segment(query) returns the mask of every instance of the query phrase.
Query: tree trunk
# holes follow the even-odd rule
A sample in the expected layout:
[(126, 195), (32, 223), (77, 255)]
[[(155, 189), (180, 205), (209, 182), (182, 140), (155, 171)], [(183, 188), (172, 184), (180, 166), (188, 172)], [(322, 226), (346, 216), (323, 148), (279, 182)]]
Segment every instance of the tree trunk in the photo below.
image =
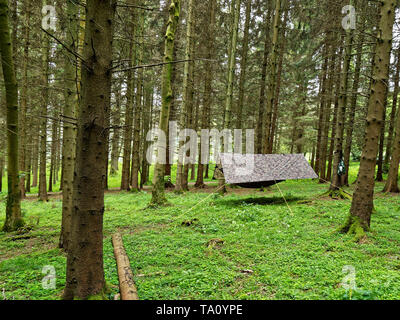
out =
[[(134, 101), (133, 99), (135, 83), (135, 77), (133, 69), (128, 71), (127, 89), (126, 96), (127, 94), (127, 99), (125, 111), (124, 145), (123, 150), (123, 160), (122, 169), (121, 186), (121, 190), (130, 191), (130, 170), (132, 147), (132, 141), (133, 111), (133, 107)], [(131, 67), (136, 64), (136, 53), (137, 55), (136, 42), (137, 40), (135, 36), (136, 28), (136, 15), (133, 10), (131, 16), (132, 22), (131, 33), (130, 35), (131, 39), (129, 51), (129, 66)], [(131, 0), (134, 5), (137, 0)]]
[[(346, 131), (346, 139), (344, 155), (344, 163), (346, 170), (343, 181), (343, 185), (349, 186), (349, 180), (348, 182), (352, 142), (353, 144), (353, 134), (354, 128), (355, 114), (357, 106), (358, 93), (360, 80), (360, 74), (362, 58), (363, 47), (364, 39), (365, 38), (364, 33), (361, 33), (358, 39), (356, 59), (354, 71), (354, 75), (352, 89), (352, 94), (349, 113), (348, 119), (348, 123)], [(363, 22), (362, 26), (365, 27), (365, 20), (363, 17)]]
[[(346, 116), (346, 112), (348, 97), (348, 87), (350, 66), (352, 49), (353, 39), (353, 34), (352, 29), (346, 30), (346, 35), (344, 43), (345, 49), (344, 61), (343, 66), (342, 73), (338, 95), (338, 110), (336, 128), (336, 133), (334, 146), (335, 152), (334, 150), (333, 169), (331, 183), (330, 188), (331, 196), (334, 196), (343, 185), (343, 174), (339, 170), (339, 164), (343, 157), (343, 150), (344, 128)], [(352, 1), (349, 2), (352, 4)]]
[(392, 107), (389, 127), (387, 143), (386, 148), (386, 154), (384, 164), (385, 169), (389, 166), (389, 162), (391, 158), (392, 153), (392, 149), (394, 130), (396, 118), (398, 99), (399, 90), (400, 70), (400, 46), (396, 51), (396, 69), (394, 79), (394, 88), (392, 102)]
[[(62, 191), (63, 195), (62, 218), (62, 222), (59, 243), (59, 247), (68, 252), (71, 230), (71, 218), (73, 207), (73, 186), (76, 145), (76, 128), (72, 121), (67, 121), (70, 119), (75, 119), (78, 111), (78, 105), (77, 86), (78, 82), (76, 70), (73, 62), (77, 63), (77, 59), (71, 54), (65, 63), (64, 70), (65, 91), (64, 92), (65, 101), (63, 111), (65, 119), (63, 123), (63, 137), (62, 160), (63, 173), (62, 174), (62, 182), (63, 186)], [(65, 35), (66, 35), (66, 42), (70, 50), (77, 51), (78, 47), (77, 39), (79, 34), (78, 23), (79, 16), (78, 7), (71, 2), (67, 2), (67, 23)]]
[(47, 123), (48, 109), (49, 95), (48, 84), (49, 76), (48, 78), (49, 68), (50, 42), (48, 36), (44, 35), (45, 38), (43, 39), (44, 45), (42, 49), (42, 96), (43, 96), (42, 100), (40, 126), (40, 138), (39, 161), (39, 199), (42, 201), (48, 201), (47, 188), (46, 174), (47, 150)]
[[(216, 6), (216, 0), (210, 0), (209, 10), (208, 15), (209, 19), (209, 23), (207, 25), (207, 48), (206, 53), (208, 61), (205, 62), (204, 90), (202, 118), (201, 123), (202, 129), (210, 129), (210, 113), (212, 102), (212, 92), (213, 70), (213, 65), (211, 61), (214, 57), (215, 52), (214, 48), (215, 36)], [(207, 151), (203, 150), (204, 146), (200, 141), (200, 148), (198, 168), (197, 176), (197, 180), (195, 186), (197, 188), (205, 188), (204, 179), (204, 170), (208, 175), (208, 164), (205, 171), (204, 169), (204, 164), (209, 162), (209, 144), (207, 147)], [(202, 159), (204, 155), (205, 159)]]
[[(237, 44), (238, 30), (239, 26), (240, 10), (241, 0), (233, 0), (232, 4), (233, 12), (232, 12), (234, 19), (232, 28), (233, 32), (231, 40), (231, 49), (229, 57), (228, 66), (228, 74), (227, 79), (228, 83), (227, 88), (225, 99), (225, 106), (224, 110), (225, 112), (223, 129), (231, 129), (231, 116), (232, 108), (233, 90), (235, 70)], [(225, 180), (221, 174), (218, 180), (219, 184), (218, 189), (220, 194), (226, 194)], [(222, 151), (225, 151), (225, 140), (222, 146)]]
[(376, 181), (378, 182), (382, 182), (383, 180), (383, 170), (384, 152), (385, 132), (386, 112), (387, 107), (388, 87), (385, 92), (384, 104), (383, 113), (383, 117), (380, 135), (379, 148), (378, 157), (377, 170)]
[(239, 93), (237, 109), (236, 118), (236, 129), (241, 129), (243, 124), (242, 123), (244, 96), (246, 76), (248, 55), (249, 45), (249, 30), (251, 15), (251, 0), (246, 0), (246, 7), (245, 16), (246, 16), (244, 28), (243, 42), (241, 56), (240, 68), (241, 72), (240, 71), (239, 88)]
[(111, 86), (112, 48), (114, 17), (116, 6), (116, 1), (86, 0), (86, 21), (85, 36), (81, 74), (82, 78), (81, 99), (79, 111), (76, 150), (76, 155), (71, 236), (67, 259), (66, 284), (63, 299), (88, 299), (99, 295), (104, 299), (105, 284), (103, 262), (103, 223), (104, 205), (105, 159), (107, 155), (106, 144), (107, 137), (104, 133), (108, 131), (106, 115), (109, 114)]
[[(330, 61), (329, 66), (328, 76), (322, 113), (323, 113), (322, 132), (319, 159), (320, 157), (319, 168), (319, 183), (326, 183), (326, 171), (327, 151), (329, 131), (329, 125), (331, 116), (332, 102), (332, 94), (334, 86), (333, 81), (335, 77), (340, 75), (340, 61), (341, 53), (338, 58), (332, 45), (328, 51), (333, 56)], [(335, 70), (335, 65), (336, 67), (336, 73)]]
[(286, 31), (288, 15), (289, 9), (285, 9), (284, 18), (281, 32), (280, 41), (280, 50), (278, 66), (276, 80), (275, 95), (273, 109), (273, 115), (272, 117), (271, 128), (269, 146), (267, 153), (273, 153), (274, 146), (275, 140), (275, 136), (277, 133), (277, 127), (278, 115), (279, 99), (280, 95), (282, 78), (283, 64), (284, 57), (285, 53), (286, 43)]
[(269, 74), (269, 78), (267, 91), (265, 120), (264, 123), (265, 134), (263, 142), (263, 153), (265, 154), (272, 149), (269, 145), (271, 141), (270, 136), (271, 131), (272, 115), (273, 108), (274, 104), (276, 83), (276, 78), (277, 60), (279, 52), (278, 43), (279, 29), (281, 21), (281, 0), (275, 0), (275, 11), (273, 27), (273, 34), (271, 46), (272, 46), (268, 69)]
[[(169, 16), (165, 38), (165, 45), (163, 61), (164, 62), (162, 74), (162, 86), (161, 95), (162, 103), (160, 115), (160, 128), (163, 132), (167, 131), (169, 123), (169, 116), (171, 104), (171, 100), (173, 95), (171, 85), (172, 64), (167, 62), (172, 62), (173, 57), (175, 34), (179, 20), (181, 1), (179, 0), (171, 0), (171, 3), (169, 7)], [(154, 174), (154, 182), (152, 194), (151, 206), (157, 206), (166, 204), (164, 177), (165, 168), (163, 164), (157, 161), (155, 165)], [(158, 153), (163, 153), (162, 149), (166, 147), (158, 144)]]
[(7, 140), (8, 162), (7, 166), (8, 184), (8, 191), (6, 207), (6, 216), (5, 223), (3, 227), (3, 232), (8, 232), (16, 230), (23, 226), (24, 223), (21, 214), (21, 192), (19, 186), (18, 166), (19, 162), (18, 131), (18, 90), (13, 59), (13, 47), (12, 49), (8, 14), (9, 10), (7, 0), (0, 0), (0, 48), (4, 82), (5, 84), (7, 110), (6, 114), (7, 122)]
[(19, 155), (20, 160), (19, 163), (19, 169), (23, 173), (20, 178), (20, 183), (21, 197), (25, 199), (26, 188), (25, 190), (26, 162), (26, 148), (27, 143), (26, 138), (27, 107), (28, 75), (28, 66), (30, 38), (30, 30), (29, 26), (30, 22), (30, 13), (29, 2), (26, 0), (24, 2), (25, 17), (24, 24), (24, 48), (22, 68), (22, 84), (20, 102), (19, 132), (20, 136), (19, 146), (20, 150)]
[[(193, 100), (191, 85), (193, 73), (191, 72), (193, 64), (192, 58), (193, 50), (192, 51), (193, 43), (193, 30), (194, 0), (189, 0), (188, 3), (187, 13), (186, 34), (185, 61), (184, 67), (182, 100), (180, 122), (181, 130), (187, 128), (190, 123), (190, 119)], [(179, 151), (177, 167), (177, 171), (175, 189), (176, 192), (180, 193), (188, 189), (187, 178), (185, 182), (185, 165), (183, 148), (185, 141), (179, 141)]]
[(119, 127), (121, 124), (121, 119), (120, 115), (121, 109), (121, 81), (118, 81), (118, 83), (115, 94), (115, 105), (114, 109), (112, 113), (112, 120), (113, 132), (111, 146), (112, 144), (111, 151), (111, 162), (110, 175), (115, 176), (119, 169), (120, 144), (120, 135), (121, 131)]
[(265, 96), (266, 78), (268, 59), (270, 48), (270, 22), (271, 18), (272, 10), (268, 9), (265, 21), (264, 19), (265, 27), (265, 37), (264, 46), (263, 61), (261, 69), (260, 89), (259, 104), (258, 115), (258, 119), (256, 129), (256, 144), (255, 148), (257, 154), (261, 154), (262, 150), (263, 128), (263, 123), (265, 107)]
[(343, 232), (355, 233), (357, 241), (364, 236), (364, 231), (369, 229), (371, 216), (373, 208), (374, 187), (375, 183), (374, 178), (380, 131), (382, 125), (383, 111), (385, 92), (388, 85), (390, 57), (392, 42), (392, 30), (394, 22), (396, 0), (382, 0), (380, 4), (379, 24), (376, 34), (377, 39), (376, 52), (373, 64), (373, 69), (371, 91), (368, 101), (368, 111), (365, 135), (365, 143), (361, 158), (359, 173), (353, 198), (349, 216), (342, 230)]
[(322, 53), (325, 58), (322, 67), (322, 75), (320, 79), (320, 101), (318, 122), (317, 139), (316, 151), (315, 170), (319, 176), (320, 172), (321, 163), (320, 159), (322, 154), (321, 147), (322, 149), (322, 140), (324, 125), (325, 112), (326, 94), (327, 81), (328, 65), (329, 61), (328, 52), (329, 52), (327, 43), (326, 45), (325, 43)]

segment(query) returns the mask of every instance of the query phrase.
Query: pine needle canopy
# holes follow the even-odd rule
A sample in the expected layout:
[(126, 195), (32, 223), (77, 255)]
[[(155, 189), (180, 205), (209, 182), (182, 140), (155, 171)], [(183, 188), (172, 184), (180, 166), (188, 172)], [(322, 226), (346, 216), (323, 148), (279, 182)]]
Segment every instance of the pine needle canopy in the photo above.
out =
[(303, 154), (243, 154), (221, 153), (220, 157), (222, 168), (217, 166), (216, 170), (220, 170), (220, 174), (224, 176), (226, 183), (231, 184), (235, 184), (243, 187), (252, 188), (265, 187), (287, 180), (314, 179), (318, 177), (306, 159)]

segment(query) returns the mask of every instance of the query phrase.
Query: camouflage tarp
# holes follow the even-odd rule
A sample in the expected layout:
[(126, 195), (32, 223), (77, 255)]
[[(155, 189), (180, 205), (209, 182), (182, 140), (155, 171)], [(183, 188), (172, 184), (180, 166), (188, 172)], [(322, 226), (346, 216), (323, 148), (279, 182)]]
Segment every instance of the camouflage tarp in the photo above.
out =
[(306, 159), (303, 154), (243, 154), (221, 153), (220, 158), (226, 183), (231, 184), (236, 184), (249, 187), (266, 186), (286, 180), (313, 179), (318, 177)]

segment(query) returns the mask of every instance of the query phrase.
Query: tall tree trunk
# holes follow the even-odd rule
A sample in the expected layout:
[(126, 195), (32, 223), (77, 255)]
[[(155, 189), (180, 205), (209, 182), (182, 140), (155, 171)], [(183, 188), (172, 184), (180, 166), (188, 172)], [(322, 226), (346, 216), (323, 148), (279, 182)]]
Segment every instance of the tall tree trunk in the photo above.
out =
[(400, 157), (400, 109), (398, 109), (396, 118), (395, 127), (395, 133), (393, 143), (392, 157), (391, 159), (389, 171), (387, 180), (383, 190), (383, 192), (399, 193), (400, 191), (398, 184), (399, 169)]
[[(71, 54), (65, 63), (64, 76), (65, 85), (64, 96), (65, 100), (64, 104), (63, 113), (65, 120), (63, 123), (63, 137), (62, 160), (63, 173), (62, 174), (62, 182), (63, 186), (62, 191), (63, 195), (62, 218), (62, 222), (59, 243), (59, 247), (68, 252), (69, 243), (71, 235), (71, 219), (73, 207), (73, 186), (76, 145), (76, 128), (73, 121), (69, 121), (75, 119), (78, 111), (78, 98), (77, 94), (78, 90), (78, 83), (77, 74), (75, 66), (77, 59)], [(78, 41), (79, 31), (78, 27), (79, 13), (78, 8), (73, 2), (67, 2), (67, 23), (65, 32), (67, 45), (70, 50), (74, 52), (78, 51)]]
[(4, 82), (5, 84), (7, 110), (6, 114), (7, 122), (7, 142), (8, 162), (7, 166), (8, 184), (8, 191), (6, 209), (6, 216), (5, 223), (3, 227), (3, 231), (8, 232), (16, 230), (24, 225), (21, 213), (21, 192), (19, 186), (18, 166), (19, 162), (18, 153), (19, 155), (18, 138), (18, 90), (13, 59), (13, 48), (12, 48), (8, 15), (9, 11), (7, 0), (0, 0), (0, 48)]
[[(182, 100), (180, 122), (181, 129), (185, 129), (190, 122), (190, 111), (192, 107), (193, 100), (191, 100), (192, 96), (191, 81), (192, 81), (191, 76), (194, 74), (191, 72), (193, 63), (192, 59), (193, 33), (194, 0), (189, 0), (188, 3), (187, 13), (186, 34), (185, 61), (184, 67)], [(175, 191), (179, 193), (188, 189), (187, 178), (185, 182), (185, 162), (184, 160), (185, 156), (183, 151), (184, 141), (179, 141), (179, 153), (178, 158)]]
[(383, 111), (385, 92), (388, 85), (390, 57), (392, 42), (392, 30), (394, 22), (396, 0), (382, 0), (380, 4), (379, 24), (376, 34), (377, 39), (376, 52), (373, 64), (373, 69), (371, 91), (368, 101), (368, 111), (365, 135), (365, 143), (361, 158), (359, 173), (353, 198), (349, 216), (342, 230), (342, 231), (356, 234), (356, 240), (364, 236), (364, 231), (369, 229), (373, 205), (374, 187), (375, 183), (374, 178), (380, 131), (382, 125)]
[(274, 104), (276, 83), (276, 76), (277, 62), (279, 51), (278, 41), (280, 24), (281, 22), (281, 0), (275, 0), (275, 12), (273, 26), (273, 34), (271, 46), (272, 46), (268, 69), (269, 74), (269, 78), (267, 91), (265, 120), (264, 123), (265, 134), (263, 142), (263, 153), (266, 154), (269, 150), (273, 150), (270, 146), (271, 139), (270, 138), (272, 118), (272, 113)]
[[(344, 155), (344, 163), (346, 170), (343, 181), (343, 184), (347, 186), (349, 185), (348, 176), (349, 178), (349, 171), (350, 163), (351, 149), (353, 141), (353, 136), (355, 115), (357, 104), (360, 76), (362, 57), (364, 38), (364, 33), (361, 33), (358, 39), (356, 59), (354, 71), (354, 75), (352, 89), (352, 94), (349, 112), (347, 129), (346, 130), (346, 139)], [(362, 26), (366, 26), (364, 20)]]
[[(179, 0), (171, 0), (171, 3), (169, 7), (169, 16), (165, 38), (165, 45), (163, 61), (164, 62), (162, 74), (162, 86), (161, 95), (162, 103), (160, 115), (160, 129), (164, 132), (166, 132), (169, 124), (169, 117), (172, 95), (171, 80), (172, 66), (171, 62), (173, 57), (175, 34), (179, 20), (181, 1)], [(164, 177), (165, 168), (163, 164), (157, 161), (155, 165), (154, 174), (154, 183), (152, 193), (151, 206), (157, 206), (162, 205), (166, 203)], [(162, 154), (165, 147), (159, 144), (158, 147), (158, 152)]]
[[(154, 90), (151, 84), (145, 84), (145, 97), (144, 104), (145, 108), (142, 109), (143, 114), (142, 119), (143, 117), (143, 136), (144, 138), (151, 127), (151, 117), (153, 90)], [(142, 189), (144, 185), (148, 180), (149, 168), (149, 164), (146, 157), (147, 150), (149, 145), (148, 140), (144, 139), (142, 151), (142, 163), (141, 167), (142, 169), (140, 177), (140, 188)]]
[(29, 2), (25, 0), (24, 3), (25, 16), (24, 25), (24, 46), (22, 68), (22, 84), (20, 102), (20, 106), (19, 129), (20, 138), (19, 149), (20, 147), (19, 156), (20, 159), (19, 164), (20, 171), (24, 173), (21, 175), (20, 180), (21, 197), (25, 198), (26, 189), (25, 188), (26, 165), (26, 151), (27, 147), (26, 134), (27, 99), (28, 83), (28, 65), (30, 40), (30, 30), (29, 26), (30, 22), (30, 13)]
[[(125, 126), (124, 131), (123, 154), (122, 174), (121, 181), (121, 190), (130, 191), (130, 170), (132, 147), (132, 143), (133, 109), (134, 102), (133, 95), (134, 97), (135, 77), (133, 69), (128, 71), (127, 88), (127, 93), (126, 91), (127, 98), (125, 112)], [(136, 30), (136, 14), (132, 12), (131, 18), (132, 20), (131, 36), (130, 34), (131, 40), (129, 50), (129, 66), (131, 67), (136, 64), (136, 56), (137, 52), (136, 45), (136, 38), (135, 34)], [(131, 0), (133, 6), (136, 2), (136, 0)]]
[[(228, 83), (227, 88), (225, 99), (225, 106), (224, 111), (225, 111), (223, 128), (231, 130), (231, 119), (233, 95), (236, 56), (238, 32), (239, 25), (240, 11), (241, 0), (235, 0), (232, 4), (234, 10), (232, 13), (234, 18), (233, 27), (233, 31), (231, 43), (231, 49), (229, 57), (228, 66), (228, 75), (227, 79)], [(225, 180), (222, 175), (218, 179), (219, 184), (218, 188), (220, 194), (226, 194)], [(222, 151), (225, 151), (225, 140), (222, 146)]]
[(120, 133), (121, 131), (119, 127), (121, 124), (121, 119), (120, 115), (121, 109), (121, 81), (118, 82), (115, 94), (115, 105), (114, 109), (112, 113), (112, 118), (113, 132), (111, 146), (112, 144), (111, 153), (111, 162), (110, 175), (112, 176), (116, 175), (119, 169), (120, 144)]
[(261, 69), (260, 88), (259, 104), (258, 115), (258, 119), (256, 127), (256, 145), (255, 147), (257, 155), (262, 153), (262, 142), (264, 130), (263, 126), (263, 122), (265, 110), (265, 97), (266, 77), (267, 71), (268, 59), (270, 48), (270, 23), (272, 12), (272, 10), (268, 9), (265, 21), (264, 19), (265, 27), (265, 37), (264, 46), (263, 61)]
[(44, 43), (42, 50), (42, 104), (41, 109), (40, 130), (39, 165), (39, 199), (42, 201), (48, 201), (46, 176), (47, 160), (47, 121), (48, 113), (49, 91), (48, 85), (49, 77), (49, 69), (50, 43), (48, 35), (43, 35), (44, 37), (43, 41)]
[(392, 147), (394, 131), (397, 109), (399, 91), (400, 69), (400, 46), (396, 51), (396, 67), (394, 79), (394, 88), (392, 102), (392, 108), (391, 113), (390, 120), (386, 150), (386, 154), (385, 158), (384, 167), (387, 168), (392, 154)]
[(387, 107), (388, 87), (385, 92), (384, 105), (383, 113), (383, 117), (380, 135), (378, 158), (377, 166), (377, 170), (376, 181), (378, 182), (382, 182), (383, 180), (383, 170), (384, 152), (385, 136), (385, 132), (386, 112)]
[(112, 47), (114, 16), (116, 5), (116, 1), (92, 0), (86, 0), (86, 23), (83, 55), (81, 99), (78, 120), (75, 173), (73, 197), (73, 205), (71, 235), (67, 259), (66, 284), (63, 299), (88, 299), (96, 295), (104, 295), (105, 284), (103, 262), (103, 231), (105, 160), (107, 155), (105, 131), (108, 131), (106, 117), (109, 112), (111, 87)]
[[(208, 17), (207, 30), (206, 43), (207, 49), (206, 51), (207, 59), (205, 63), (204, 89), (202, 117), (201, 124), (202, 129), (210, 129), (210, 113), (212, 101), (212, 92), (213, 70), (213, 65), (211, 61), (214, 57), (215, 28), (216, 14), (216, 0), (210, 0), (209, 7)], [(204, 164), (209, 162), (209, 146), (206, 146), (208, 150), (203, 150), (203, 145), (200, 141), (200, 148), (197, 178), (195, 185), (196, 188), (204, 188), (205, 184), (204, 183)], [(208, 164), (207, 167), (206, 174), (208, 174)]]
[(285, 53), (286, 43), (286, 31), (288, 15), (289, 10), (286, 8), (284, 15), (280, 39), (280, 51), (278, 65), (276, 80), (275, 97), (274, 99), (273, 112), (271, 127), (269, 146), (267, 153), (273, 153), (276, 132), (278, 117), (278, 112), (279, 100), (281, 88), (282, 75), (283, 67), (283, 62)]
[[(140, 157), (140, 141), (141, 121), (142, 108), (143, 86), (143, 69), (138, 69), (137, 83), (136, 98), (134, 122), (133, 141), (132, 158), (132, 168), (131, 173), (132, 177), (131, 182), (133, 192), (134, 191), (139, 191), (139, 179)], [(137, 31), (138, 37), (139, 50), (138, 59), (138, 64), (140, 65), (143, 63), (144, 47), (143, 37), (144, 33), (143, 31), (145, 26), (144, 15), (142, 14), (139, 18)]]
[(326, 96), (327, 78), (329, 58), (328, 55), (329, 50), (328, 49), (328, 44), (325, 44), (323, 48), (322, 53), (324, 57), (324, 61), (322, 67), (322, 75), (320, 79), (320, 94), (319, 92), (320, 100), (318, 126), (317, 135), (316, 150), (315, 171), (320, 174), (321, 161), (320, 160), (322, 153), (322, 142), (324, 125), (325, 111)]
[(246, 19), (245, 20), (243, 42), (241, 56), (240, 68), (239, 91), (238, 103), (237, 107), (236, 120), (236, 129), (241, 129), (243, 124), (242, 123), (243, 108), (245, 87), (246, 76), (248, 55), (249, 45), (249, 30), (251, 15), (251, 0), (246, 0), (246, 8), (245, 15)]
[[(334, 86), (335, 73), (337, 77), (340, 75), (341, 67), (340, 61), (341, 53), (337, 58), (333, 45), (328, 52), (333, 55), (329, 63), (329, 67), (327, 83), (322, 114), (323, 112), (322, 133), (319, 159), (320, 157), (319, 168), (319, 183), (326, 183), (326, 169), (327, 151), (329, 131), (329, 125), (331, 116), (332, 102), (332, 94)], [(335, 70), (335, 65), (336, 67), (336, 73)]]
[(37, 124), (35, 124), (36, 134), (35, 133), (33, 138), (32, 155), (32, 182), (31, 187), (37, 187), (38, 185), (38, 178), (39, 158), (39, 147), (40, 135), (39, 129)]

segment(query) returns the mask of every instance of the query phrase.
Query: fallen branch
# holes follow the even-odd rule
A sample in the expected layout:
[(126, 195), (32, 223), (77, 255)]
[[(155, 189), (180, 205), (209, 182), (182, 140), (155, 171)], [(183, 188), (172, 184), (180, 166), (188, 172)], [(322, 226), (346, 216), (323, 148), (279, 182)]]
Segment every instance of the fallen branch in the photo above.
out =
[(121, 234), (117, 233), (112, 236), (112, 242), (114, 249), (114, 253), (117, 264), (119, 283), (121, 298), (121, 300), (139, 300), (137, 290), (133, 280), (133, 275), (130, 267), (130, 263), (123, 244)]

